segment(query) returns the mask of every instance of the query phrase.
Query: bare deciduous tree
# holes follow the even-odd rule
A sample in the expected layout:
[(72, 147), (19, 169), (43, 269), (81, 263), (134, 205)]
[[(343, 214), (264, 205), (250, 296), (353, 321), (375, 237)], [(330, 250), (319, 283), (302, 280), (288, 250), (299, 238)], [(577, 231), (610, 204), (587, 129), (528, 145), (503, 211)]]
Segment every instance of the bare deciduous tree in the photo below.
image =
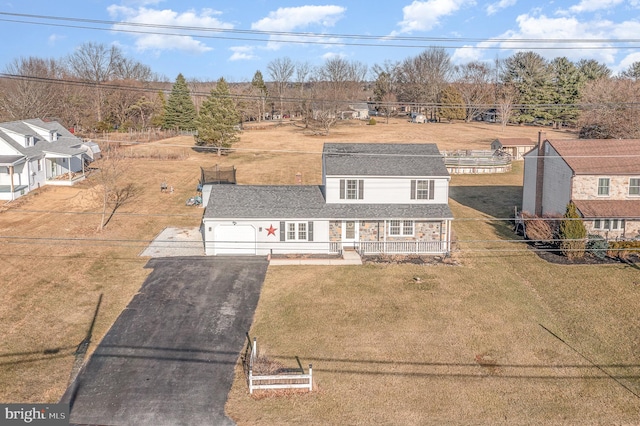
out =
[(9, 120), (16, 120), (35, 117), (43, 118), (48, 117), (58, 117), (60, 110), (58, 102), (60, 96), (61, 84), (54, 84), (56, 79), (64, 78), (64, 69), (58, 62), (52, 59), (42, 59), (34, 57), (16, 59), (5, 67), (5, 73), (14, 77), (2, 79), (0, 86), (0, 115)]
[(101, 207), (101, 220), (97, 227), (97, 231), (103, 230), (111, 220), (118, 209), (129, 202), (135, 199), (139, 194), (140, 190), (134, 183), (126, 181), (126, 167), (123, 156), (118, 152), (117, 148), (111, 147), (112, 148), (103, 152), (103, 157), (99, 161), (99, 167), (97, 179), (100, 190), (96, 192), (96, 198), (98, 203)]
[(499, 84), (496, 89), (496, 109), (497, 117), (500, 121), (503, 132), (509, 122), (513, 113), (514, 107), (518, 94), (516, 88), (510, 84)]
[(291, 59), (287, 57), (283, 57), (281, 58), (277, 58), (268, 63), (267, 67), (269, 74), (275, 85), (277, 94), (278, 94), (280, 105), (280, 120), (282, 120), (284, 109), (283, 99), (285, 91), (292, 77), (295, 70), (295, 66)]
[(640, 110), (638, 106), (640, 102), (640, 82), (624, 78), (601, 78), (587, 83), (581, 100), (585, 105), (578, 120), (578, 124), (581, 129), (581, 138), (640, 138), (640, 128), (636, 125), (640, 120)]
[(494, 94), (494, 87), (492, 83), (494, 75), (494, 71), (491, 66), (483, 62), (473, 61), (456, 67), (456, 88), (460, 93), (465, 106), (465, 121), (469, 122), (476, 119), (488, 110), (493, 102)]
[[(400, 89), (398, 96), (400, 101), (412, 104), (419, 109), (425, 104), (434, 104), (438, 102), (438, 97), (444, 87), (448, 82), (453, 69), (449, 54), (442, 48), (431, 48), (424, 51), (417, 56), (405, 59), (399, 67), (398, 78)], [(436, 111), (432, 106), (431, 111)]]
[(314, 81), (314, 88), (317, 92), (314, 108), (314, 118), (322, 123), (325, 133), (329, 134), (329, 128), (341, 117), (341, 112), (347, 109), (350, 103), (357, 101), (362, 97), (362, 89), (367, 73), (367, 66), (357, 61), (351, 61), (338, 57), (326, 59), (325, 64), (315, 70)]

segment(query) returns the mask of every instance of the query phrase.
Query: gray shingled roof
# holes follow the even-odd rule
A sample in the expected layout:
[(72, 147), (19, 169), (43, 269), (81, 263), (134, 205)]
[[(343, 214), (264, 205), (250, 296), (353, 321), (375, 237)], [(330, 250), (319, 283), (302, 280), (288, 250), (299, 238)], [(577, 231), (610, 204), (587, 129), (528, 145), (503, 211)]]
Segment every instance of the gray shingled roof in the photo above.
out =
[(419, 176), (424, 177), (449, 176), (441, 155), (436, 144), (401, 144), (397, 143), (391, 144), (329, 143), (324, 145), (323, 156), (326, 176)]
[[(73, 156), (81, 154), (84, 152), (80, 147), (83, 141), (71, 133), (59, 123), (54, 121), (50, 122), (45, 122), (40, 119), (30, 119), (26, 120), (0, 123), (0, 127), (23, 135), (32, 135), (35, 139), (35, 146), (24, 147), (17, 143), (8, 135), (0, 129), (0, 140), (1, 140), (27, 157), (34, 158), (41, 156), (46, 152)], [(58, 135), (58, 141), (50, 142), (42, 139), (35, 130), (28, 126), (28, 124), (41, 128), (48, 131), (55, 130)]]
[(213, 185), (211, 193), (204, 217), (210, 219), (222, 218), (227, 219), (257, 219), (262, 218), (285, 219), (376, 219), (395, 218), (418, 219), (422, 218), (431, 219), (454, 218), (448, 204), (326, 204), (320, 186), (274, 186), (242, 185)]

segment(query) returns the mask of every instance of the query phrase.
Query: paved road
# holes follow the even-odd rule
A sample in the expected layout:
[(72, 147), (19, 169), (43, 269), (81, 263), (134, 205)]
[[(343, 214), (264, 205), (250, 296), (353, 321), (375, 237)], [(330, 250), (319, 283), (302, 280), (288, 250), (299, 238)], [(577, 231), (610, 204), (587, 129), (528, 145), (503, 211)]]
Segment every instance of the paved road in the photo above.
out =
[(191, 425), (225, 425), (234, 423), (224, 415), (224, 405), (233, 380), (234, 367), (245, 340), (245, 332), (249, 329), (268, 265), (266, 258), (248, 257), (244, 258), (175, 257), (151, 259), (148, 264), (153, 270), (139, 292), (118, 318), (62, 400), (71, 404), (71, 424), (112, 425)]

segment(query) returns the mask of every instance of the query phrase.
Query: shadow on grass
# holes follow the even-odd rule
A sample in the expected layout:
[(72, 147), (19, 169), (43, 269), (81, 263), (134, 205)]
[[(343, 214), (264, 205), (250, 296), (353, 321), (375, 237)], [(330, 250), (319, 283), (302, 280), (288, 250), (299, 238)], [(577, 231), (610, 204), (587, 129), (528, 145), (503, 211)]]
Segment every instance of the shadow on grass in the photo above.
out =
[(449, 194), (450, 198), (462, 205), (468, 207), (496, 218), (508, 218), (513, 217), (514, 211), (514, 206), (520, 208), (522, 201), (522, 186), (451, 186)]

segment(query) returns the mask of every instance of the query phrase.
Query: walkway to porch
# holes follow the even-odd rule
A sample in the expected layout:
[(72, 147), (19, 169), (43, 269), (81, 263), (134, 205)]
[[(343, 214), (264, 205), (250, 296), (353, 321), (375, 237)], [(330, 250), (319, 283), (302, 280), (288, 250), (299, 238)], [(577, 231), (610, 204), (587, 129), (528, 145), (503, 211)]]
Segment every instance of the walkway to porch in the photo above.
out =
[(341, 259), (337, 258), (329, 258), (325, 259), (319, 258), (313, 259), (315, 258), (274, 258), (270, 259), (269, 264), (274, 266), (291, 265), (332, 265), (336, 266), (343, 265), (362, 265), (362, 261), (360, 256), (356, 251), (350, 250), (344, 250), (342, 254), (343, 255)]

